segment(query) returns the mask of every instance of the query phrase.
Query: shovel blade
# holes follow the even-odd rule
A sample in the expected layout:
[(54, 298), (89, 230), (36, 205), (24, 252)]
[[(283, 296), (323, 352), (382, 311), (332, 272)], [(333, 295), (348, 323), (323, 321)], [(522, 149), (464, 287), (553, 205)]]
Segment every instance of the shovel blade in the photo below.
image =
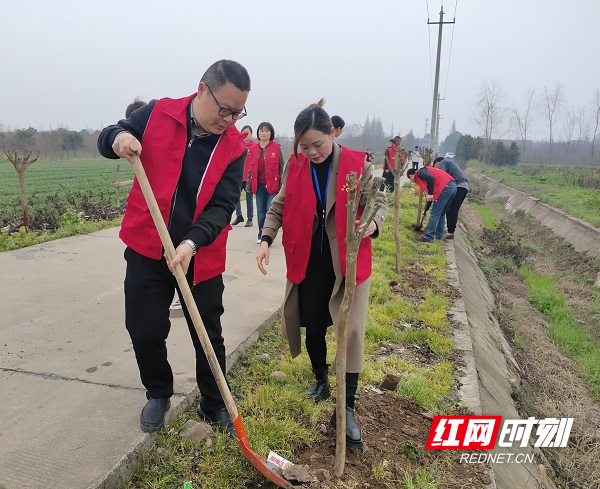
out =
[(269, 480), (278, 486), (285, 489), (293, 489), (293, 486), (285, 479), (268, 467), (265, 459), (251, 449), (249, 443), (247, 435), (240, 414), (233, 423), (233, 425), (237, 435), (236, 442), (242, 452), (250, 463), (263, 475)]

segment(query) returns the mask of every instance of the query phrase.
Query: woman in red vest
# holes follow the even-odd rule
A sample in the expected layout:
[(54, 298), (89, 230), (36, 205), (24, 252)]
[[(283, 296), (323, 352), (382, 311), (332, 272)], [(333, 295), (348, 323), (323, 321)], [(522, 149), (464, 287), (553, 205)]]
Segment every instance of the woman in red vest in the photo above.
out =
[[(287, 280), (283, 309), (282, 334), (288, 340), (292, 356), (296, 357), (301, 351), (301, 326), (306, 328), (306, 347), (312, 366), (316, 381), (305, 393), (317, 402), (330, 396), (327, 359), (326, 334), (328, 326), (337, 324), (345, 286), (346, 258), (347, 175), (353, 170), (358, 176), (364, 172), (371, 176), (371, 164), (365, 162), (364, 153), (335, 144), (332, 122), (321, 106), (323, 100), (302, 111), (297, 117), (294, 128), (295, 135), (294, 150), (284, 172), (282, 189), (274, 200), (264, 224), (261, 246), (257, 258), (258, 267), (265, 275), (270, 256), (269, 247), (281, 226), (284, 231), (282, 241), (286, 258)], [(378, 211), (374, 221), (369, 224), (365, 237), (360, 244), (357, 260), (356, 291), (347, 327), (347, 346), (346, 403), (347, 419), (346, 438), (349, 446), (362, 446), (362, 437), (354, 416), (354, 409), (359, 373), (363, 367), (364, 339), (371, 273), (371, 238), (378, 236), (387, 213), (386, 198), (382, 191), (377, 196)], [(363, 209), (372, 184), (370, 182), (360, 189), (360, 214)], [(330, 422), (335, 427), (335, 412)]]
[(249, 163), (249, 180), (248, 185), (252, 193), (256, 195), (256, 202), (258, 221), (258, 235), (257, 244), (261, 243), (262, 230), (266, 215), (271, 206), (273, 199), (279, 191), (281, 184), (281, 177), (283, 170), (284, 162), (280, 145), (274, 141), (274, 130), (272, 125), (267, 122), (262, 122), (258, 127), (257, 131), (259, 142), (252, 150), (253, 155), (252, 159)]
[[(249, 164), (253, 159), (256, 150), (255, 148), (256, 144), (252, 139), (253, 132), (251, 126), (245, 125), (241, 129), (240, 133), (245, 135), (244, 141), (248, 150), (246, 155), (246, 159), (244, 164), (243, 179), (241, 187), (241, 191), (246, 190), (246, 200), (247, 214), (248, 218), (244, 227), (251, 227), (253, 224), (253, 196), (251, 189), (247, 188), (247, 181), (249, 169)], [(230, 224), (237, 225), (245, 221), (244, 220), (241, 205), (241, 201), (238, 201), (236, 208), (236, 219)]]

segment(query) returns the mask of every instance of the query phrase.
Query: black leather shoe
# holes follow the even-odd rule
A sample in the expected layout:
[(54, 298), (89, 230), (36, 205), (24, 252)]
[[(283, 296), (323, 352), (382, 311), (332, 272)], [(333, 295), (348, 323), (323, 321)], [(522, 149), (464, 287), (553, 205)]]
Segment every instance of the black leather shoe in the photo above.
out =
[(248, 219), (246, 222), (245, 227), (252, 227), (253, 225), (253, 221), (252, 219)]
[[(354, 405), (355, 398), (353, 397), (347, 399), (346, 408), (346, 443), (349, 448), (362, 448), (363, 442), (360, 430), (355, 420)], [(332, 417), (329, 424), (335, 429), (336, 427), (336, 411), (334, 410)]]
[(316, 402), (319, 402), (326, 399), (330, 398), (330, 385), (328, 375), (329, 370), (327, 366), (324, 370), (313, 370), (316, 380), (314, 384), (305, 391), (305, 394)]
[(170, 398), (150, 398), (143, 409), (140, 416), (140, 427), (143, 432), (155, 432), (160, 430), (164, 425), (165, 413), (170, 407)]
[(216, 427), (222, 431), (228, 433), (231, 437), (236, 438), (236, 433), (231, 420), (229, 413), (225, 407), (212, 411), (204, 411), (198, 404), (197, 412), (200, 418)]
[(236, 225), (241, 223), (245, 221), (244, 220), (243, 216), (239, 215), (238, 215), (235, 220), (230, 224), (235, 225)]

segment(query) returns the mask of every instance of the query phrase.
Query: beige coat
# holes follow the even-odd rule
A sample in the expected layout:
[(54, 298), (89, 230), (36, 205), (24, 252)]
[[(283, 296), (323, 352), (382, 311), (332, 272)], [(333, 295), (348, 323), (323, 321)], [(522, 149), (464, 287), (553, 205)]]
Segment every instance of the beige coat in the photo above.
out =
[[(347, 373), (358, 373), (362, 371), (363, 365), (364, 341), (370, 284), (370, 278), (357, 287), (347, 325)], [(334, 209), (336, 196), (336, 184), (328, 187), (325, 224), (329, 240), (336, 279), (329, 305), (329, 310), (337, 333), (337, 327), (340, 307), (344, 293), (345, 279), (341, 273), (341, 267), (337, 240)], [(283, 306), (282, 323), (281, 329), (283, 337), (288, 340), (292, 357), (298, 356), (301, 351), (301, 343), (298, 286), (288, 280), (286, 286)], [(282, 188), (273, 201), (265, 221), (262, 234), (274, 239), (282, 223), (286, 192), (287, 169), (286, 165), (282, 181)], [(376, 201), (380, 208), (374, 220), (377, 226), (377, 230), (381, 230), (387, 213), (386, 195), (380, 191), (377, 195)], [(337, 182), (339, 161), (342, 148), (334, 143), (334, 153), (330, 178), (331, 182)], [(365, 205), (372, 183), (372, 179), (370, 184), (361, 189), (360, 205)], [(313, 225), (313, 234), (317, 229), (319, 221), (315, 207), (315, 213)], [(365, 173), (371, 176), (372, 168), (370, 163), (365, 163)]]

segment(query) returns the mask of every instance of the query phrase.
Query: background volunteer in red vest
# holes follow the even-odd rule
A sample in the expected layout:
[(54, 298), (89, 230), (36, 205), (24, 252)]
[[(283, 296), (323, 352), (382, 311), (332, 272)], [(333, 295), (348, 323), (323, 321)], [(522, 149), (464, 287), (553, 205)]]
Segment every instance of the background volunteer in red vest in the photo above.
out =
[[(329, 325), (337, 325), (340, 307), (344, 292), (346, 265), (346, 223), (348, 194), (346, 177), (351, 172), (371, 174), (371, 165), (365, 162), (364, 153), (335, 144), (333, 128), (329, 115), (322, 109), (322, 100), (302, 111), (295, 120), (294, 131), (295, 135), (294, 152), (286, 166), (282, 189), (275, 198), (264, 225), (261, 245), (257, 258), (258, 267), (265, 275), (270, 255), (269, 248), (280, 227), (284, 230), (282, 241), (286, 258), (287, 278), (282, 321), (282, 334), (288, 341), (292, 356), (296, 357), (301, 351), (300, 327), (306, 328), (306, 347), (316, 381), (305, 393), (317, 402), (330, 397), (327, 356), (326, 332)], [(347, 328), (348, 347), (347, 351), (346, 398), (347, 423), (346, 438), (349, 446), (362, 446), (362, 437), (354, 415), (354, 410), (359, 374), (363, 367), (364, 339), (371, 273), (371, 239), (377, 237), (387, 213), (386, 198), (384, 192), (378, 192), (377, 203), (380, 207), (374, 221), (369, 224), (365, 237), (360, 244), (357, 262), (357, 288)], [(360, 212), (361, 212), (373, 183), (369, 183), (360, 189)], [(335, 428), (335, 412), (330, 421)]]
[[(242, 127), (240, 132), (245, 136), (244, 141), (248, 150), (246, 156), (243, 174), (243, 180), (241, 188), (241, 191), (246, 191), (245, 199), (246, 199), (247, 216), (248, 218), (244, 227), (249, 227), (253, 226), (253, 193), (247, 188), (247, 181), (249, 168), (249, 164), (252, 159), (256, 144), (252, 139), (253, 132), (251, 126), (246, 125)], [(244, 222), (244, 218), (242, 212), (241, 201), (240, 199), (236, 206), (236, 217), (232, 224), (234, 226)], [(240, 198), (241, 200), (241, 192), (240, 194)]]
[(262, 230), (266, 215), (271, 206), (273, 199), (279, 191), (281, 184), (281, 176), (283, 172), (284, 162), (280, 144), (274, 141), (275, 134), (273, 126), (268, 122), (262, 122), (258, 127), (257, 133), (259, 142), (252, 151), (253, 158), (249, 163), (249, 174), (247, 186), (252, 193), (256, 195), (256, 202), (259, 232), (258, 233), (257, 244), (261, 243)]
[[(232, 213), (239, 198), (246, 148), (242, 137), (233, 124), (246, 115), (245, 106), (250, 89), (250, 78), (245, 68), (235, 61), (220, 60), (209, 67), (202, 77), (196, 92), (185, 98), (154, 100), (133, 112), (130, 117), (104, 129), (98, 138), (98, 149), (103, 156), (114, 159), (123, 158), (131, 162), (134, 154), (139, 155), (176, 248), (176, 256), (169, 264), (165, 259), (161, 242), (137, 180), (131, 190), (119, 235), (126, 245), (125, 308), (126, 326), (131, 338), (147, 400), (140, 416), (140, 428), (146, 432), (158, 431), (163, 425), (173, 391), (173, 374), (167, 358), (166, 339), (170, 330), (169, 307), (177, 284), (172, 270), (180, 263), (190, 284), (195, 284), (192, 293), (223, 372), (225, 372), (225, 350), (220, 317), (223, 312), (222, 296), (224, 288), (222, 274), (225, 268), (225, 247)], [(204, 419), (233, 434), (231, 421), (184, 303), (183, 310), (196, 352), (196, 378), (202, 398), (197, 413)]]
[(424, 236), (416, 241), (430, 243), (436, 239), (443, 240), (444, 229), (445, 225), (445, 213), (456, 193), (456, 184), (453, 178), (449, 174), (442, 170), (429, 166), (416, 170), (412, 168), (407, 171), (407, 175), (409, 179), (418, 185), (426, 195), (427, 201), (433, 202), (430, 212), (430, 217), (427, 230)]
[[(393, 152), (398, 150), (398, 146), (394, 144), (394, 139), (390, 139), (388, 142), (388, 146), (384, 152), (384, 160), (382, 168), (383, 172), (384, 182), (385, 187), (387, 187), (390, 192), (393, 192), (394, 186), (394, 176), (391, 170), (395, 170), (395, 152)], [(384, 188), (382, 185), (382, 190)]]

